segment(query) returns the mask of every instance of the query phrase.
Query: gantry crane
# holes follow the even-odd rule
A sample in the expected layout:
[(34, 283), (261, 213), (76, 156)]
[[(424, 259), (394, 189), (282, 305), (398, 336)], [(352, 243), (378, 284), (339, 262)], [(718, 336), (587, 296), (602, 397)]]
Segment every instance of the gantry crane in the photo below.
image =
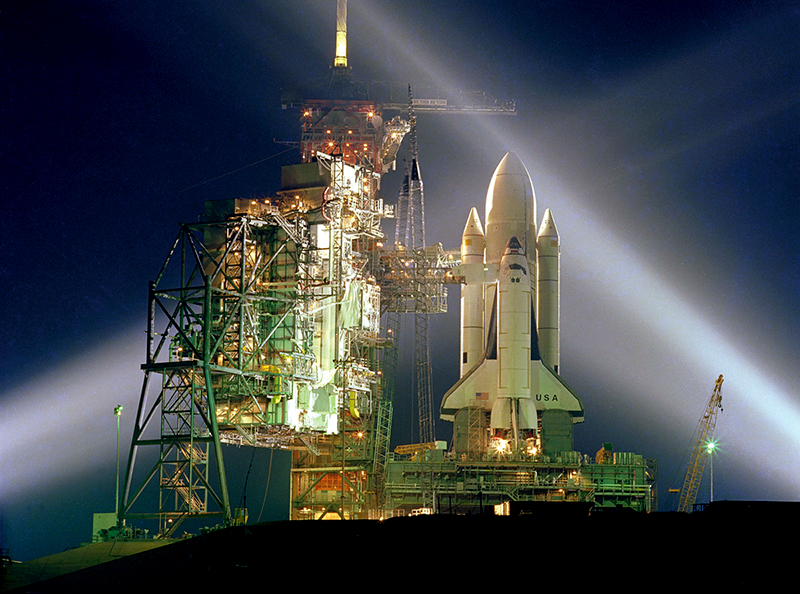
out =
[(723, 410), (721, 388), (724, 376), (720, 375), (716, 381), (711, 396), (700, 420), (696, 434), (694, 445), (687, 472), (680, 495), (678, 511), (689, 512), (695, 502), (703, 474), (708, 453), (708, 444), (713, 438), (718, 413)]

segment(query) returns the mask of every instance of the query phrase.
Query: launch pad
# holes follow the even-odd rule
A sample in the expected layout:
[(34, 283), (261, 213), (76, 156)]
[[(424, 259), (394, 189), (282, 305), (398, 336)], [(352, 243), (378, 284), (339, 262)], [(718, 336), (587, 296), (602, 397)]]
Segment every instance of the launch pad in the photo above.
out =
[[(581, 401), (540, 356), (523, 343), (524, 358), (549, 387), (524, 393), (536, 415), (536, 425), (523, 426), (527, 439), (514, 438), (510, 423), (492, 426), (497, 392), (491, 385), (504, 362), (490, 359), (487, 346), (475, 367), (462, 366), (462, 380), (486, 365), (494, 368), (455, 408), (446, 394), (441, 412), (454, 423), (453, 443), (425, 442), (394, 455), (389, 448), (397, 343), (381, 317), (421, 310), (425, 315), (446, 311), (445, 286), (470, 272), (436, 246), (410, 250), (399, 244), (388, 250), (379, 222), (393, 211), (377, 197), (378, 177), (371, 168), (319, 152), (314, 162), (284, 168), (284, 186), (275, 198), (209, 201), (204, 222), (183, 226), (156, 282), (151, 285), (148, 356), (120, 516), (124, 519), (160, 519), (162, 533), (171, 533), (185, 518), (217, 515), (235, 524), (227, 493), (222, 444), (293, 450), (291, 519), (362, 519), (435, 512), (476, 513), (497, 507), (499, 513), (511, 513), (510, 503), (559, 502), (654, 511), (655, 464), (634, 453), (613, 453), (609, 444), (593, 458), (573, 450), (573, 423), (584, 421)], [(135, 464), (138, 452), (157, 449), (158, 462), (136, 489)], [(157, 477), (159, 507), (154, 511), (136, 512), (134, 504)], [(512, 325), (531, 341), (531, 312)], [(153, 439), (147, 427), (160, 420), (160, 436)], [(158, 394), (149, 404), (147, 394), (157, 377)], [(492, 343), (491, 329), (479, 331), (486, 345)], [(494, 317), (505, 315), (502, 302), (494, 307)], [(479, 281), (493, 290), (498, 283)], [(448, 395), (466, 385), (460, 381)]]
[[(497, 515), (522, 515), (533, 513), (531, 504), (544, 503), (584, 504), (594, 508), (618, 509), (623, 508), (639, 511), (655, 511), (655, 463), (639, 455), (619, 452), (611, 459), (600, 463), (577, 452), (565, 452), (558, 457), (538, 456), (488, 456), (483, 460), (455, 459), (444, 452), (427, 452), (419, 460), (394, 460), (389, 462), (386, 483), (387, 510), (404, 514), (432, 513), (461, 514), (493, 513)], [(436, 507), (428, 510), (423, 507), (425, 490), (433, 490)]]
[[(281, 189), (272, 197), (208, 201), (202, 222), (183, 225), (150, 291), (145, 373), (117, 520), (158, 519), (160, 535), (170, 536), (186, 518), (220, 517), (226, 526), (245, 522), (246, 511), (231, 509), (222, 445), (292, 450), (290, 519), (377, 519), (396, 515), (437, 513), (520, 512), (526, 503), (557, 502), (648, 511), (655, 510), (655, 463), (633, 453), (614, 453), (609, 443), (592, 457), (573, 451), (573, 424), (585, 420), (582, 401), (560, 376), (560, 239), (549, 209), (539, 223), (530, 175), (513, 152), (504, 157), (488, 185), (484, 229), (475, 208), (469, 213), (459, 255), (425, 243), (423, 190), (416, 139), (415, 104), (409, 89), (408, 118), (384, 119), (382, 105), (354, 95), (345, 56), (337, 54), (329, 96), (301, 103), (301, 163), (282, 168)], [(447, 285), (461, 285), (461, 378), (442, 398), (440, 417), (454, 424), (452, 443), (435, 440), (427, 327), (429, 315), (447, 312)], [(395, 394), (399, 321), (401, 314), (414, 315), (414, 355), (420, 443), (390, 452), (394, 401), (407, 395)], [(379, 192), (382, 175), (393, 168), (405, 135), (410, 136), (410, 153), (397, 205), (386, 205)], [(395, 219), (394, 244), (390, 244), (380, 222)], [(342, 14), (337, 25), (337, 48), (341, 47)]]

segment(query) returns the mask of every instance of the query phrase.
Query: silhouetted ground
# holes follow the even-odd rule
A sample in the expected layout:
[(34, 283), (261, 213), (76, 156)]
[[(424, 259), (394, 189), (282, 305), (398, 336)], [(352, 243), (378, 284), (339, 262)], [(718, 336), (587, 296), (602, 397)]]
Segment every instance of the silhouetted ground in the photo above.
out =
[[(368, 521), (277, 522), (225, 529), (97, 564), (99, 559), (136, 550), (135, 542), (105, 543), (13, 566), (3, 589), (16, 592), (54, 593), (123, 591), (165, 591), (190, 588), (204, 591), (247, 588), (304, 590), (329, 589), (427, 590), (454, 587), (536, 590), (544, 585), (586, 589), (689, 588), (740, 585), (771, 589), (794, 572), (796, 553), (795, 534), (800, 524), (800, 503), (718, 502), (695, 514), (661, 513), (647, 514), (619, 511), (565, 513), (565, 505), (534, 507), (517, 517), (435, 515)], [(48, 571), (69, 571), (62, 575), (41, 580)], [(75, 570), (81, 554), (89, 567)]]

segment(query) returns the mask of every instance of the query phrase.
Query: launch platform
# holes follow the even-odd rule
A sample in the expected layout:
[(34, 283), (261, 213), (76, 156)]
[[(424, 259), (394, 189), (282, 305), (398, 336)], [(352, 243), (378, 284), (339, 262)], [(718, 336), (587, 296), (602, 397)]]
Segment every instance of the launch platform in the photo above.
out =
[[(408, 95), (407, 116), (385, 119), (384, 105), (359, 93), (346, 59), (346, 1), (338, 0), (336, 57), (324, 95), (300, 100), (300, 162), (282, 167), (280, 189), (272, 195), (207, 201), (202, 220), (182, 225), (166, 259), (149, 287), (144, 375), (116, 522), (158, 521), (158, 535), (171, 538), (186, 519), (220, 518), (225, 526), (246, 523), (246, 509), (231, 509), (224, 455), (225, 446), (277, 448), (292, 451), (290, 518), (354, 520), (439, 512), (479, 513), (488, 505), (502, 514), (532, 503), (557, 503), (654, 511), (656, 463), (634, 453), (614, 452), (610, 443), (591, 456), (574, 451), (573, 425), (585, 421), (582, 400), (560, 375), (560, 236), (549, 208), (540, 222), (531, 178), (520, 158), (512, 152), (503, 157), (488, 184), (483, 225), (475, 207), (470, 209), (459, 255), (425, 239), (424, 196), (414, 110), (425, 104)], [(452, 361), (437, 358), (436, 365), (460, 365), (460, 379), (442, 398), (438, 417), (454, 425), (451, 444), (436, 440), (428, 333), (428, 316), (446, 313), (448, 287), (461, 290), (460, 355)], [(414, 394), (395, 394), (401, 315), (414, 316)], [(394, 404), (400, 398), (415, 398), (420, 443), (390, 451)], [(395, 205), (385, 200), (380, 191), (382, 176), (394, 169), (405, 136), (410, 139), (403, 183)], [(395, 219), (394, 242), (382, 222)]]

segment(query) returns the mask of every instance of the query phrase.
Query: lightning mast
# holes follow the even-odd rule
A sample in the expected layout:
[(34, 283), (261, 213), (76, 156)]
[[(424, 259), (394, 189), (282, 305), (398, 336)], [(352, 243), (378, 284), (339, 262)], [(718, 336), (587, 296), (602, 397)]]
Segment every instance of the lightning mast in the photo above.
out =
[(336, 46), (334, 62), (334, 67), (338, 68), (341, 67), (346, 68), (348, 64), (347, 61), (347, 4), (346, 0), (337, 0), (337, 18), (336, 41)]

